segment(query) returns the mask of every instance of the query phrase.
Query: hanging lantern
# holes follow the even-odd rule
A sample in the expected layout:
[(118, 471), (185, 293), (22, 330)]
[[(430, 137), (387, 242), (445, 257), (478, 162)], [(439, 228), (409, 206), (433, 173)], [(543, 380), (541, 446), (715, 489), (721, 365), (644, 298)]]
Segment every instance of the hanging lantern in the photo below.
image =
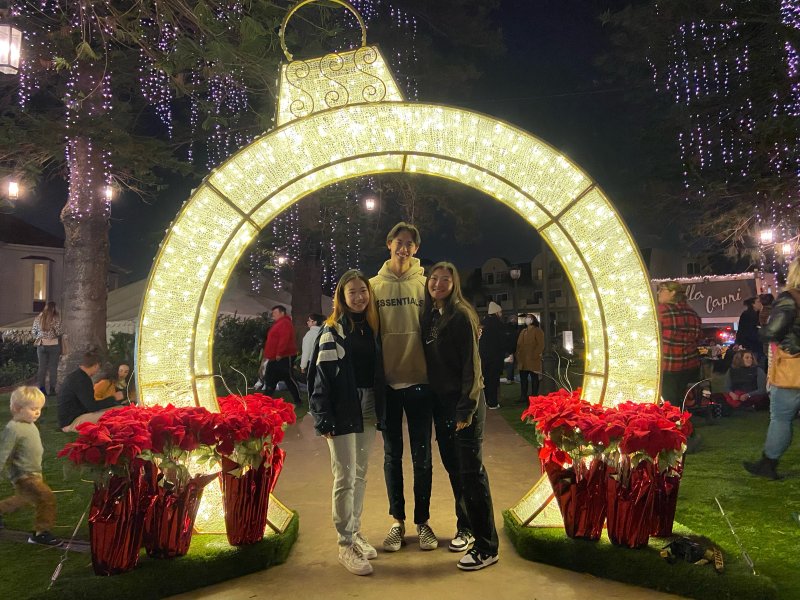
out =
[(0, 22), (0, 73), (15, 75), (19, 70), (21, 43), (22, 45), (22, 31), (10, 24)]
[(19, 195), (19, 184), (15, 181), (9, 181), (8, 186), (8, 198), (13, 201), (18, 199)]
[(774, 234), (772, 229), (764, 229), (760, 231), (760, 242), (763, 244), (772, 244), (774, 240)]
[(788, 242), (784, 242), (781, 247), (781, 251), (784, 256), (789, 257), (792, 253), (792, 244)]
[(113, 186), (109, 184), (104, 187), (103, 191), (104, 197), (107, 202), (111, 202), (113, 200), (114, 192)]

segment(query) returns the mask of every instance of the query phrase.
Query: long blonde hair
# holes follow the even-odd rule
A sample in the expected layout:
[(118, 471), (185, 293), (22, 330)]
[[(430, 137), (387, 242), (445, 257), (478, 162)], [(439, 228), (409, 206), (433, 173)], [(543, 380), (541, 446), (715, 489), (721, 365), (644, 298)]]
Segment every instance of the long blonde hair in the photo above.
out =
[(786, 286), (787, 289), (800, 289), (800, 257), (797, 257), (791, 264), (789, 268), (787, 277)]
[(60, 318), (56, 307), (56, 303), (52, 301), (48, 301), (44, 309), (40, 314), (40, 326), (42, 331), (47, 331), (55, 325), (55, 321)]
[(366, 286), (369, 296), (369, 301), (366, 310), (366, 320), (372, 330), (373, 335), (377, 336), (379, 332), (379, 318), (376, 302), (373, 291), (368, 279), (361, 271), (353, 269), (348, 271), (342, 276), (337, 284), (334, 295), (333, 310), (325, 322), (326, 326), (334, 327), (345, 316), (350, 323), (350, 331), (353, 331), (354, 327), (352, 320), (352, 312), (347, 305), (345, 295), (345, 286), (350, 282), (357, 279), (363, 282)]

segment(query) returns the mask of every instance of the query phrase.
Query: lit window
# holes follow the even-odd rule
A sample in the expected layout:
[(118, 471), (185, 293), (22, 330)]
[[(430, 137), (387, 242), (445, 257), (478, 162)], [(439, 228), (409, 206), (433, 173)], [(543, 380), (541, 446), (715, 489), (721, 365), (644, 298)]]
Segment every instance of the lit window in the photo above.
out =
[(44, 301), (47, 299), (48, 287), (48, 275), (49, 267), (48, 263), (34, 263), (33, 267), (34, 271), (33, 284), (33, 301)]

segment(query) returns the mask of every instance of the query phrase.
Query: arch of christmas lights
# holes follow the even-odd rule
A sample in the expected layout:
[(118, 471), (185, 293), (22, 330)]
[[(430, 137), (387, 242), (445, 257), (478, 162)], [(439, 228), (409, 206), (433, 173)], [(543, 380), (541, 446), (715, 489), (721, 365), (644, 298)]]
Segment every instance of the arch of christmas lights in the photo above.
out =
[[(157, 254), (143, 299), (137, 344), (138, 391), (144, 404), (198, 405), (217, 411), (212, 358), (213, 333), (219, 302), (237, 262), (256, 235), (276, 217), (312, 192), (351, 178), (389, 172), (422, 174), (454, 180), (479, 190), (510, 207), (539, 232), (567, 272), (581, 309), (586, 344), (583, 397), (606, 405), (623, 401), (654, 402), (659, 397), (660, 345), (654, 301), (641, 257), (624, 223), (595, 182), (559, 152), (531, 134), (488, 116), (454, 107), (405, 101), (376, 46), (363, 46), (355, 50), (282, 66), (276, 128), (250, 143), (208, 175), (179, 212)], [(512, 511), (525, 523), (547, 506), (552, 490), (541, 480)]]

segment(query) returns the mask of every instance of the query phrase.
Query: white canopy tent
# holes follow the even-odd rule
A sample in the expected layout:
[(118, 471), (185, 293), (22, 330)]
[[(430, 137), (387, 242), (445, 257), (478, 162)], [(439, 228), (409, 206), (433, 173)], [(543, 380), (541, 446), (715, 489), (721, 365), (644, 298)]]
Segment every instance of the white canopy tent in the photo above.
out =
[[(255, 293), (251, 291), (251, 284), (248, 277), (237, 274), (231, 278), (220, 303), (218, 315), (236, 315), (243, 318), (253, 318), (269, 312), (274, 305), (285, 305), (291, 314), (292, 295), (288, 292), (274, 289), (272, 281), (266, 278), (261, 279), (261, 292)], [(115, 333), (135, 333), (142, 299), (147, 283), (145, 278), (109, 292), (107, 302), (107, 340)], [(16, 333), (21, 336), (30, 331), (34, 319), (27, 319), (0, 326), (0, 334)], [(322, 312), (328, 315), (332, 306), (332, 298), (323, 295), (322, 302)]]

